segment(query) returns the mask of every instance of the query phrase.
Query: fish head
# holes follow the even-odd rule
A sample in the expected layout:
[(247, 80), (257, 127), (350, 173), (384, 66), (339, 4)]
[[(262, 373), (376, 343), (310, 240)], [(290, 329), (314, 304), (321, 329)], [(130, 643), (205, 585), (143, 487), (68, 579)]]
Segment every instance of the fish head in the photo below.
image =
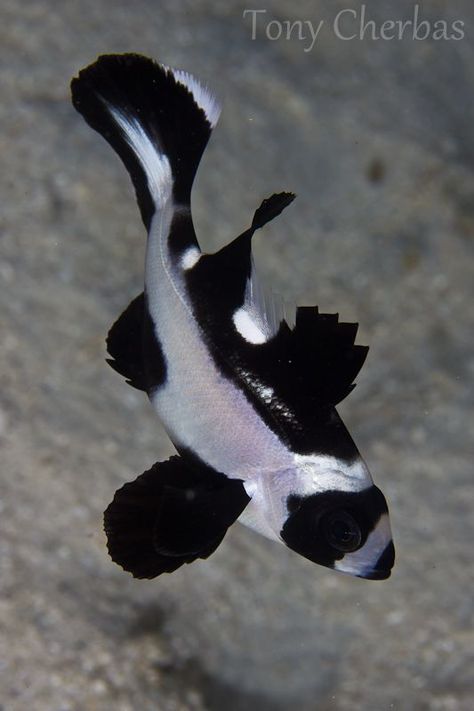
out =
[(383, 493), (374, 484), (365, 463), (360, 456), (350, 462), (340, 460), (332, 455), (297, 456), (297, 474), (293, 478), (293, 486), (286, 499), (286, 516), (280, 532), (280, 538), (288, 547), (314, 562), (347, 574), (368, 579), (382, 580), (389, 577), (394, 563), (394, 550), (387, 504)]

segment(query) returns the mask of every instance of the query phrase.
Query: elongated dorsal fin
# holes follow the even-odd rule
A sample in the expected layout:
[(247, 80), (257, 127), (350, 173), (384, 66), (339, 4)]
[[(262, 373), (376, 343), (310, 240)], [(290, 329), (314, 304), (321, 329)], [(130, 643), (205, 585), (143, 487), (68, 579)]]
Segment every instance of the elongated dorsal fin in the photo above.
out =
[(252, 260), (251, 241), (256, 230), (262, 227), (279, 214), (294, 200), (295, 194), (288, 192), (282, 192), (271, 196), (263, 201), (255, 212), (251, 226), (232, 241), (215, 253), (202, 255), (193, 267), (186, 272), (186, 280), (191, 299), (195, 303), (199, 321), (224, 323), (232, 324), (233, 315), (238, 309), (246, 307), (262, 325), (267, 335), (274, 332), (283, 315), (282, 307), (278, 303), (278, 299), (266, 291), (258, 280)]
[(261, 205), (255, 212), (251, 227), (254, 230), (258, 229), (262, 227), (277, 216), (295, 199), (296, 195), (291, 192), (283, 192), (274, 194), (268, 198), (264, 199)]

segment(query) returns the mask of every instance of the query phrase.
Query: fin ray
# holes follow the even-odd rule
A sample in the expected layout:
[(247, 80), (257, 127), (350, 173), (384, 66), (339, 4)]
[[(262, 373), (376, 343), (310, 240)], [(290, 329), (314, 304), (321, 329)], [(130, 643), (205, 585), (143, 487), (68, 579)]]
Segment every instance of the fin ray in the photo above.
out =
[(230, 479), (194, 459), (188, 462), (179, 456), (174, 456), (165, 462), (156, 464), (134, 481), (126, 484), (116, 492), (113, 500), (104, 513), (104, 529), (107, 536), (109, 553), (114, 561), (138, 578), (153, 578), (165, 572), (172, 572), (185, 563), (190, 563), (199, 558), (206, 558), (213, 553), (224, 537), (228, 527), (236, 520), (250, 500), (241, 481)]
[(250, 227), (231, 242), (215, 253), (202, 255), (192, 268), (186, 272), (187, 285), (195, 304), (207, 304), (200, 312), (205, 324), (219, 323), (219, 327), (235, 329), (236, 322), (257, 342), (262, 342), (275, 334), (284, 315), (284, 304), (279, 304), (276, 296), (268, 293), (262, 286), (258, 278), (252, 258), (251, 241), (254, 233), (282, 212), (294, 199), (295, 195), (289, 192), (282, 192), (266, 198), (256, 210)]
[(190, 75), (161, 65), (146, 57), (136, 54), (102, 55), (91, 65), (82, 70), (71, 84), (73, 106), (83, 115), (87, 123), (104, 137), (119, 155), (132, 178), (144, 224), (149, 229), (153, 215), (172, 197), (174, 204), (189, 205), (192, 183), (201, 157), (219, 115), (220, 105), (209, 91)]

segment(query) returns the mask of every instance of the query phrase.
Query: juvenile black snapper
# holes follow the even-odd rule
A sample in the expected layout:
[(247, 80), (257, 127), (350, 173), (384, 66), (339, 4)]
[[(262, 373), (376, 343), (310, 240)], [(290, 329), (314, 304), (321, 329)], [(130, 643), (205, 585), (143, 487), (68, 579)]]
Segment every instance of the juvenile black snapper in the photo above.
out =
[(281, 212), (295, 198), (292, 193), (275, 194), (261, 203), (248, 230), (213, 255), (203, 254), (196, 239), (190, 208), (191, 187), (199, 162), (221, 109), (212, 94), (189, 74), (162, 66), (140, 55), (104, 55), (72, 81), (72, 102), (88, 123), (112, 145), (131, 175), (147, 236), (144, 292), (135, 298), (109, 332), (107, 343), (111, 366), (134, 387), (146, 392), (179, 454), (157, 465), (117, 491), (104, 519), (111, 558), (137, 578), (151, 578), (212, 554), (236, 519), (271, 539), (281, 542), (312, 561), (361, 578), (387, 579), (395, 560), (387, 505), (334, 406), (348, 395), (368, 349), (354, 344), (358, 324), (339, 323), (337, 314), (319, 314), (317, 307), (298, 307), (294, 327), (290, 327), (274, 304), (264, 297), (256, 278), (251, 256), (251, 239), (255, 231)]

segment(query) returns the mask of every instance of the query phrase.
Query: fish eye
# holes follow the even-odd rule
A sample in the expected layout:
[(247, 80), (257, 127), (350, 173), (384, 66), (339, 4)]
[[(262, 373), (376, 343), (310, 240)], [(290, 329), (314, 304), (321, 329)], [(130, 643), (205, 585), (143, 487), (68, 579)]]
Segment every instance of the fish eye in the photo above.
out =
[(328, 543), (337, 550), (343, 552), (352, 552), (358, 549), (360, 545), (362, 536), (360, 527), (354, 518), (347, 512), (343, 510), (336, 510), (328, 513), (324, 515), (321, 521), (321, 527), (324, 535)]

